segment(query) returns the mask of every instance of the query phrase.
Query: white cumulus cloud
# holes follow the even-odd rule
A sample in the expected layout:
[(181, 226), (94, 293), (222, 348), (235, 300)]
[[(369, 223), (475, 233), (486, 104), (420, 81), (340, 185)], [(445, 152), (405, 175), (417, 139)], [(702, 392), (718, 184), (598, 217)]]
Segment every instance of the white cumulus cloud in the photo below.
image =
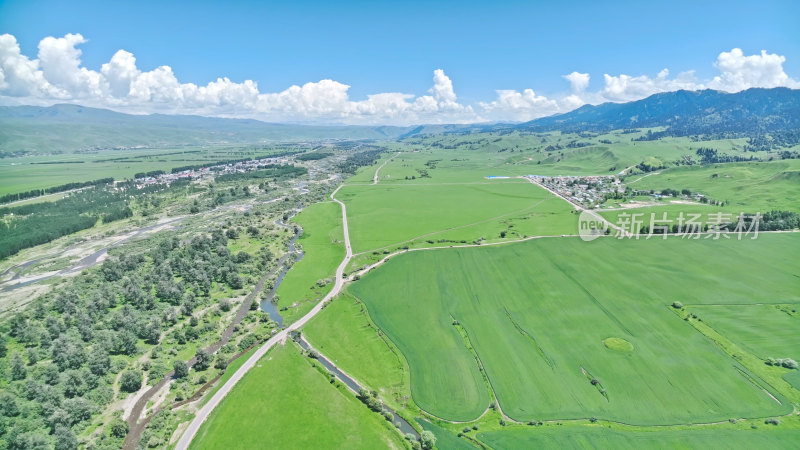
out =
[(728, 52), (720, 53), (715, 64), (716, 68), (720, 70), (721, 74), (715, 77), (709, 84), (709, 88), (733, 92), (744, 90), (753, 87), (772, 88), (781, 86), (795, 88), (800, 88), (800, 82), (791, 78), (784, 72), (783, 64), (787, 58), (781, 55), (767, 53), (764, 49), (760, 54), (745, 56), (740, 48), (735, 48)]
[(571, 73), (563, 76), (563, 78), (569, 81), (571, 85), (571, 89), (574, 94), (579, 94), (585, 91), (588, 86), (590, 79), (590, 75), (587, 73), (580, 73), (576, 71)]
[(493, 100), (469, 105), (459, 100), (453, 82), (441, 68), (433, 71), (432, 86), (425, 95), (391, 92), (372, 94), (361, 100), (351, 99), (348, 93), (351, 86), (329, 79), (291, 86), (279, 92), (261, 92), (254, 81), (235, 82), (226, 77), (201, 85), (180, 82), (167, 64), (145, 72), (139, 69), (134, 54), (120, 49), (96, 71), (82, 65), (80, 45), (88, 41), (80, 34), (67, 34), (62, 37), (46, 37), (39, 42), (36, 59), (23, 55), (15, 36), (3, 33), (0, 37), (0, 104), (46, 104), (68, 102), (138, 113), (159, 112), (231, 117), (245, 117), (280, 122), (374, 124), (464, 123), (486, 121), (523, 121), (572, 110), (586, 104), (637, 100), (656, 93), (682, 89), (693, 90), (710, 88), (733, 92), (753, 87), (800, 87), (800, 83), (784, 72), (785, 56), (764, 52), (746, 56), (739, 47), (719, 54), (714, 65), (720, 74), (707, 81), (698, 80), (692, 70), (672, 76), (667, 68), (655, 75), (603, 74), (603, 87), (593, 91), (589, 90), (590, 74), (576, 71), (562, 76), (569, 84), (569, 90), (559, 95), (543, 95), (530, 88), (521, 90), (497, 89)]

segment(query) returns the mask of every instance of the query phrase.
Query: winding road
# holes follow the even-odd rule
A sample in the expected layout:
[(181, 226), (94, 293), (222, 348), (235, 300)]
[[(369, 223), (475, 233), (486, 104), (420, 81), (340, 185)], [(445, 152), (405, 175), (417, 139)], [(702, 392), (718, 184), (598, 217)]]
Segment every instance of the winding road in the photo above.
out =
[(334, 197), (342, 185), (330, 194), (331, 200), (341, 205), (343, 229), (346, 249), (346, 255), (336, 270), (334, 287), (314, 308), (301, 318), (266, 341), (228, 380), (197, 413), (177, 443), (175, 448), (179, 450), (187, 449), (202, 425), (212, 412), (222, 401), (225, 397), (250, 369), (252, 369), (267, 352), (278, 343), (283, 341), (288, 337), (289, 333), (298, 329), (304, 325), (312, 318), (322, 310), (325, 305), (339, 293), (345, 284), (344, 271), (353, 255), (350, 242), (346, 210), (345, 204)]

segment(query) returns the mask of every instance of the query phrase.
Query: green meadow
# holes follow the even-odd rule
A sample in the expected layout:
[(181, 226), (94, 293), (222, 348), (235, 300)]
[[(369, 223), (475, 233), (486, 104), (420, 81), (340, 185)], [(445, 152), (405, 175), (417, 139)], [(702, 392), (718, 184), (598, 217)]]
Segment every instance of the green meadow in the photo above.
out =
[(646, 449), (699, 449), (718, 448), (747, 450), (759, 448), (780, 449), (795, 449), (800, 438), (800, 430), (796, 427), (787, 429), (784, 425), (776, 426), (761, 424), (755, 429), (706, 429), (659, 430), (645, 431), (610, 429), (600, 426), (557, 426), (551, 425), (544, 428), (480, 432), (478, 438), (491, 448), (498, 450), (528, 448), (612, 449), (629, 449), (633, 450)]
[(407, 364), (402, 355), (380, 331), (372, 323), (363, 304), (351, 296), (344, 294), (328, 305), (303, 328), (304, 335), (311, 344), (340, 368), (358, 380), (361, 384), (378, 391), (386, 398), (395, 399), (397, 404), (402, 404), (409, 393)]
[(444, 185), (391, 185), (359, 186), (347, 185), (339, 191), (336, 197), (346, 203), (351, 242), (355, 253), (406, 246), (450, 245), (481, 240), (499, 240), (503, 230), (506, 239), (537, 235), (548, 235), (574, 233), (577, 220), (568, 204), (539, 187), (522, 180), (512, 182), (480, 180), (474, 184)]
[(703, 194), (716, 200), (729, 202), (728, 208), (741, 212), (764, 212), (770, 210), (783, 210), (800, 211), (800, 160), (781, 160), (772, 162), (715, 164), (700, 166), (680, 166), (661, 171), (656, 175), (647, 176), (633, 182), (639, 176), (631, 177), (627, 182), (630, 187), (635, 189), (660, 191), (668, 188), (678, 190), (686, 189)]
[(191, 445), (191, 449), (254, 448), (405, 448), (404, 442), (399, 433), (381, 416), (371, 411), (342, 386), (334, 386), (325, 375), (300, 353), (295, 344), (290, 342), (272, 350), (244, 377), (204, 423)]
[(118, 150), (100, 150), (90, 153), (70, 153), (47, 155), (38, 155), (0, 159), (0, 195), (56, 186), (74, 182), (80, 182), (110, 177), (117, 179), (132, 179), (136, 173), (158, 170), (170, 172), (171, 168), (208, 163), (210, 165), (220, 161), (236, 159), (266, 157), (279, 151), (264, 148), (258, 149), (243, 147), (194, 147), (189, 148), (134, 149)]
[[(640, 425), (654, 425), (711, 422), (737, 417), (760, 417), (790, 413), (792, 408), (784, 397), (669, 310), (675, 301), (691, 304), (787, 304), (800, 300), (797, 255), (800, 245), (797, 235), (771, 234), (752, 241), (620, 240), (605, 237), (589, 243), (573, 238), (545, 238), (504, 246), (412, 252), (394, 258), (353, 285), (349, 291), (367, 305), (371, 318), (391, 338), (409, 362), (413, 400), (424, 411), (448, 420), (469, 421), (477, 418), (489, 406), (491, 395), (479, 369), (479, 361), (505, 415), (520, 421), (588, 418), (592, 417)], [(603, 345), (610, 338), (617, 338), (632, 345)]]
[(322, 202), (307, 207), (292, 220), (304, 230), (297, 242), (305, 254), (287, 273), (277, 291), (278, 305), (284, 318), (288, 323), (300, 317), (329, 292), (333, 285), (333, 276), (336, 268), (344, 256), (344, 241), (341, 220), (341, 206), (333, 202)]
[(765, 304), (739, 305), (692, 305), (688, 309), (703, 319), (707, 325), (759, 358), (764, 359), (771, 357), (776, 358), (790, 358), (800, 361), (800, 313), (796, 312), (800, 309), (799, 303), (784, 305)]

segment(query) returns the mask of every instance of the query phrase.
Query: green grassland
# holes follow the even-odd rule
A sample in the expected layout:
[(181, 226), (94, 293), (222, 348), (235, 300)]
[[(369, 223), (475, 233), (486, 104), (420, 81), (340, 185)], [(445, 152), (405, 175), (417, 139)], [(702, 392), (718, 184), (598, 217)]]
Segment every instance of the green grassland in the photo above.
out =
[(436, 447), (441, 450), (474, 450), (480, 448), (477, 446), (464, 439), (461, 439), (456, 435), (450, 431), (445, 429), (425, 420), (418, 419), (417, 421), (424, 430), (432, 432), (437, 437)]
[(756, 429), (707, 429), (644, 431), (609, 429), (602, 426), (549, 426), (545, 428), (504, 430), (478, 433), (478, 438), (493, 449), (548, 448), (597, 449), (686, 449), (697, 449), (718, 448), (747, 450), (756, 448), (787, 449), (796, 448), (800, 435), (800, 428), (786, 428), (783, 424), (776, 426), (762, 424)]
[[(341, 222), (341, 207), (333, 202), (323, 202), (309, 206), (293, 219), (303, 230), (298, 242), (304, 252), (304, 256), (287, 273), (277, 292), (279, 298), (278, 304), (285, 321), (290, 322), (300, 317), (306, 312), (331, 289), (334, 272), (344, 256), (343, 232)], [(316, 282), (329, 278), (327, 283), (320, 285)]]
[(18, 157), (0, 159), (0, 195), (56, 186), (72, 182), (80, 182), (109, 177), (117, 179), (132, 179), (136, 173), (157, 170), (168, 172), (174, 167), (178, 167), (236, 159), (265, 157), (281, 151), (265, 148), (233, 147), (196, 147), (189, 148), (134, 149), (118, 150), (101, 150), (91, 153), (72, 153)]
[[(366, 304), (372, 318), (400, 348), (410, 364), (412, 395), (418, 406), (432, 414), (451, 420), (473, 420), (484, 411), (490, 398), (468, 344), (475, 349), (504, 413), (516, 420), (585, 418), (592, 417), (642, 425), (708, 422), (737, 417), (761, 417), (788, 413), (792, 409), (780, 392), (763, 387), (763, 382), (669, 310), (673, 301), (695, 304), (792, 303), (800, 298), (797, 260), (800, 241), (797, 236), (770, 234), (753, 241), (619, 240), (607, 238), (587, 243), (571, 238), (546, 238), (508, 246), (414, 252), (398, 256), (353, 285), (349, 290)], [(633, 352), (621, 352), (607, 348), (602, 341), (613, 336), (633, 344)], [(783, 400), (781, 405), (766, 394), (764, 390)], [(457, 331), (463, 326), (465, 337)]]
[(383, 398), (393, 399), (395, 404), (402, 406), (409, 396), (408, 369), (405, 359), (371, 322), (363, 304), (345, 293), (327, 306), (303, 328), (303, 332), (308, 341), (340, 368), (357, 379), (359, 383), (380, 392)]
[[(442, 159), (438, 166), (442, 168), (453, 166), (460, 170), (478, 172), (477, 169), (492, 168), (493, 174), (515, 176), (528, 174), (547, 175), (591, 175), (614, 174), (652, 158), (667, 165), (682, 158), (686, 155), (696, 160), (696, 150), (701, 147), (717, 149), (720, 153), (735, 156), (754, 156), (744, 152), (745, 139), (730, 139), (696, 142), (688, 138), (665, 138), (655, 141), (632, 141), (644, 134), (647, 130), (631, 133), (623, 133), (619, 131), (585, 137), (575, 134), (564, 134), (556, 132), (530, 134), (517, 132), (505, 133), (483, 133), (464, 135), (446, 135), (407, 139), (403, 141), (407, 148), (417, 152), (415, 156), (403, 155), (387, 165), (388, 172), (381, 170), (381, 174), (393, 175), (386, 180), (404, 180), (405, 176), (419, 175), (415, 169), (426, 169), (423, 164), (432, 159)], [(429, 172), (433, 180), (444, 179), (445, 175), (438, 169)], [(767, 158), (769, 154), (764, 153), (755, 156)]]
[(634, 182), (628, 182), (629, 186), (635, 189), (660, 191), (667, 188), (679, 190), (688, 189), (694, 192), (698, 192), (717, 200), (729, 201), (731, 210), (754, 212), (758, 211), (763, 212), (774, 209), (800, 211), (800, 160), (783, 160), (762, 163), (735, 163), (676, 167), (661, 171), (656, 175), (651, 175)]
[(431, 245), (440, 240), (450, 240), (444, 244), (470, 242), (480, 239), (497, 240), (504, 230), (508, 239), (526, 236), (572, 233), (576, 228), (576, 217), (570, 214), (572, 209), (567, 203), (525, 180), (512, 183), (506, 182), (453, 185), (415, 186), (378, 185), (374, 186), (344, 186), (336, 196), (346, 203), (353, 250), (357, 253), (399, 245)]
[[(718, 217), (728, 218), (724, 222), (734, 221), (742, 211), (729, 206), (713, 206), (706, 204), (674, 204), (666, 200), (654, 201), (652, 206), (648, 206), (625, 209), (618, 209), (611, 211), (602, 211), (598, 212), (610, 222), (626, 230), (639, 232), (642, 226), (649, 226), (652, 222), (656, 224), (668, 223), (670, 226), (678, 223), (682, 216), (685, 223), (690, 220), (704, 224), (713, 220), (718, 213), (723, 215)], [(707, 234), (701, 233), (701, 239)], [(612, 228), (612, 234), (617, 233)], [(635, 221), (636, 226), (632, 225)]]
[(765, 359), (769, 357), (780, 358), (792, 358), (800, 361), (800, 316), (797, 312), (800, 304), (781, 305), (765, 304), (754, 305), (693, 305), (688, 309), (703, 319), (707, 325), (759, 358)]
[(290, 343), (272, 350), (243, 378), (203, 425), (190, 446), (194, 449), (244, 448), (362, 448), (404, 448), (404, 440), (383, 417), (372, 412), (343, 387), (330, 384), (327, 377), (302, 356), (294, 344)]

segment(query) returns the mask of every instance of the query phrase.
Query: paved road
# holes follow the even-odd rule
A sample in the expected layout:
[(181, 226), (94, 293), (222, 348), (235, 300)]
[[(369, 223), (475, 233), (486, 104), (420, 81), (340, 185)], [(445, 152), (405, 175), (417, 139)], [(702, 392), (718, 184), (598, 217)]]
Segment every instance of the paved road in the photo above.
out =
[(329, 196), (332, 200), (341, 205), (342, 213), (342, 219), (346, 250), (345, 257), (336, 270), (334, 288), (310, 311), (300, 319), (275, 335), (264, 343), (230, 378), (196, 414), (194, 418), (182, 435), (176, 446), (177, 450), (186, 450), (203, 423), (214, 409), (244, 376), (272, 347), (286, 339), (289, 333), (301, 327), (322, 310), (323, 306), (340, 292), (345, 282), (343, 275), (344, 271), (352, 256), (345, 204), (334, 197), (342, 185), (341, 185)]

